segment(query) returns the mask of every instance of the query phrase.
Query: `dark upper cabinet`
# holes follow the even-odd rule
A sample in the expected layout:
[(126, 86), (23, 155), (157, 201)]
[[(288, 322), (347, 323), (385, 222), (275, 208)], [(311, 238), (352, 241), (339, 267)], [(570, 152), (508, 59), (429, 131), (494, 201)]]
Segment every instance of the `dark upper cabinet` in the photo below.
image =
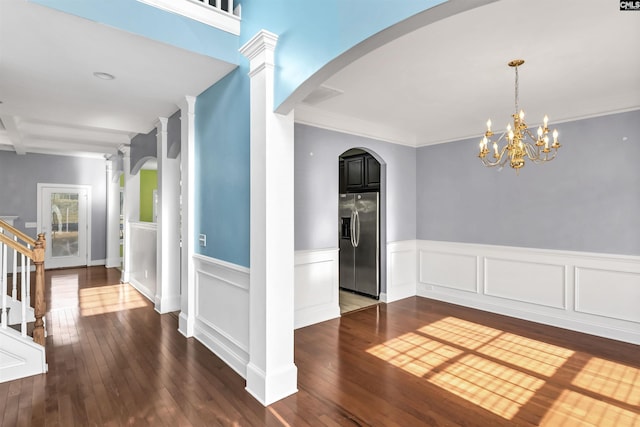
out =
[(370, 155), (366, 155), (364, 158), (365, 162), (365, 188), (379, 190), (380, 186), (380, 164), (374, 157)]
[(380, 187), (380, 164), (374, 157), (367, 153), (364, 154), (346, 157), (341, 161), (340, 167), (341, 177), (340, 188), (341, 192), (354, 192), (379, 191)]

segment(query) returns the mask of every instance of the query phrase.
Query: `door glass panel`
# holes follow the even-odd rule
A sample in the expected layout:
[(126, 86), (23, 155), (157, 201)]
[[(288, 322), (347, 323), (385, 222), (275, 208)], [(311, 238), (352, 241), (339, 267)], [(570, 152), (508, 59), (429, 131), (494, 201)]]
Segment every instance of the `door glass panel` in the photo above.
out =
[(78, 193), (51, 193), (51, 240), (50, 244), (52, 257), (74, 256), (78, 256), (79, 251), (78, 238), (78, 218), (79, 206)]

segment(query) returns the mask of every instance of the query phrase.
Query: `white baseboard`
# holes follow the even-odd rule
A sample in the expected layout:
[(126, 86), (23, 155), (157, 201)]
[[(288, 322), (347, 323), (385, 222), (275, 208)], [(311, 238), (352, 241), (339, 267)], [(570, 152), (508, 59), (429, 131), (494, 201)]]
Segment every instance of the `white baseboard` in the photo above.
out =
[(135, 279), (130, 277), (128, 283), (131, 285), (150, 301), (155, 304), (155, 296), (153, 291)]
[[(91, 260), (88, 262), (88, 266), (102, 266), (106, 265), (106, 259), (99, 259), (97, 260)], [(116, 265), (119, 266), (119, 263)]]
[(632, 343), (640, 345), (640, 257), (486, 245), (429, 241), (417, 241), (417, 295), (546, 324)]
[(338, 285), (339, 251), (336, 247), (328, 249), (295, 251), (294, 282), (294, 328), (298, 328), (340, 317), (339, 294)]
[(195, 316), (193, 336), (201, 342), (245, 379), (249, 360), (249, 269), (226, 262), (197, 254), (194, 258), (195, 284)]
[(181, 295), (165, 296), (161, 297), (156, 295), (154, 299), (155, 303), (155, 309), (159, 314), (164, 314), (172, 312), (179, 311), (181, 307)]

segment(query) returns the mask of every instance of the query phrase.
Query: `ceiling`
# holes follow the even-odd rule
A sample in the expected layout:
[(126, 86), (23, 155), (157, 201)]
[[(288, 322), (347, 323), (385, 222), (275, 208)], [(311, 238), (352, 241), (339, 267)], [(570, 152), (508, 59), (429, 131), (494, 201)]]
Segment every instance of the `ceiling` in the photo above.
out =
[(526, 61), (519, 69), (519, 103), (530, 125), (539, 124), (545, 114), (549, 115), (551, 126), (555, 123), (640, 108), (640, 50), (635, 46), (640, 38), (640, 12), (619, 11), (618, 1), (586, 0), (500, 0), (445, 19), (408, 34), (362, 57), (331, 77), (296, 110), (297, 121), (379, 138), (407, 145), (420, 146), (482, 136), (487, 118), (491, 118), (496, 130), (505, 127), (514, 111), (514, 69), (506, 66), (510, 60), (520, 58)]
[[(116, 153), (119, 146), (129, 143), (131, 137), (138, 133), (148, 133), (153, 129), (159, 117), (167, 117), (176, 112), (185, 95), (196, 96), (233, 69), (234, 65), (157, 42), (104, 25), (22, 0), (0, 0), (0, 121), (0, 148), (13, 150), (19, 153), (32, 152), (97, 156)], [(103, 80), (94, 76), (94, 72), (105, 72), (115, 76), (115, 80)]]
[[(635, 45), (640, 38), (640, 12), (618, 11), (618, 2), (597, 0), (501, 0), (449, 17), (399, 38), (358, 59), (334, 75), (295, 108), (296, 121), (417, 147), (482, 135), (487, 118), (491, 118), (496, 128), (507, 123), (514, 108), (514, 72), (506, 63), (515, 58), (526, 59), (520, 70), (520, 103), (530, 124), (538, 124), (545, 113), (553, 123), (640, 108), (640, 55)], [(87, 155), (112, 154), (135, 134), (151, 132), (158, 118), (174, 114), (185, 94), (198, 95), (232, 69), (232, 65), (21, 0), (0, 0), (0, 141), (0, 148), (16, 151)], [(94, 77), (93, 72), (108, 72), (117, 78), (108, 81)]]

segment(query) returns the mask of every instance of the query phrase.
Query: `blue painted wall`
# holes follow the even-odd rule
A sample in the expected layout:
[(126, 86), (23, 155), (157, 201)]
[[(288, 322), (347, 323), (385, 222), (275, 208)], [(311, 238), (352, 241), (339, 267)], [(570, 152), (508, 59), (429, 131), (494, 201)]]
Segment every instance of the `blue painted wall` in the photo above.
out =
[(195, 155), (195, 235), (202, 233), (207, 235), (207, 247), (199, 247), (196, 242), (195, 252), (201, 254), (243, 266), (249, 267), (250, 229), (250, 148), (249, 81), (247, 64), (245, 63), (200, 95), (196, 102), (195, 134), (196, 138)]
[(279, 36), (276, 54), (275, 108), (285, 100), (305, 81), (327, 63), (365, 39), (392, 25), (417, 13), (444, 2), (443, 0), (407, 0), (399, 1), (377, 0), (334, 0), (319, 2), (292, 0), (242, 0), (242, 15), (241, 43), (245, 43), (263, 28)]

